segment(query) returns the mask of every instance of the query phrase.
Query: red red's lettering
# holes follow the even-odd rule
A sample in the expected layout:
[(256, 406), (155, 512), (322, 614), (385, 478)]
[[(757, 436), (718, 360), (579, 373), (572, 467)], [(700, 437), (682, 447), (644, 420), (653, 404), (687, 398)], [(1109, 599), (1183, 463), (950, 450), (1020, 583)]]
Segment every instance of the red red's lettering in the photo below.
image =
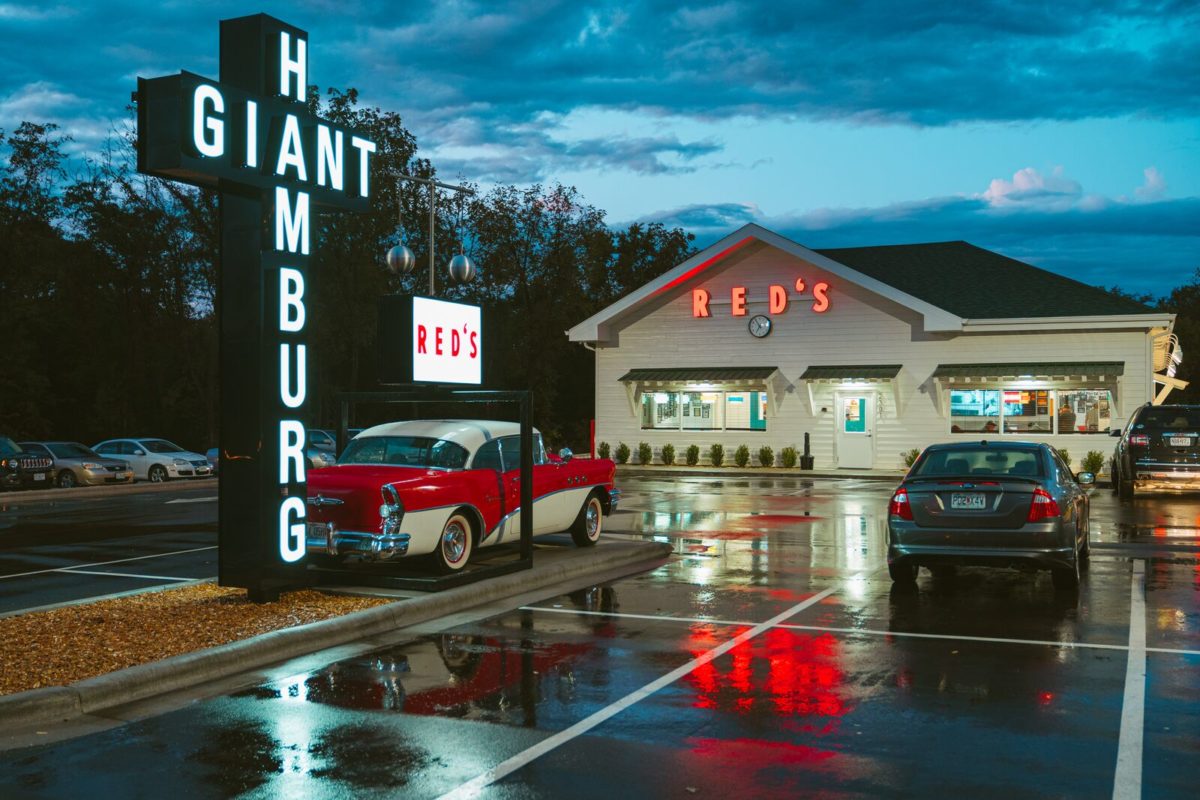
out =
[(829, 308), (830, 304), (827, 296), (828, 284), (823, 282), (819, 282), (814, 285), (813, 290), (814, 301), (812, 309), (815, 313), (825, 313)]
[(472, 331), (469, 338), (471, 347), (470, 354), (470, 358), (475, 359), (478, 355), (477, 332)]
[(769, 312), (772, 314), (780, 314), (786, 311), (788, 303), (787, 293), (784, 287), (780, 285), (770, 285), (770, 297)]
[(427, 331), (424, 325), (420, 324), (418, 326), (418, 333), (417, 350), (418, 354), (427, 354)]
[(453, 329), (451, 332), (451, 355), (456, 357), (459, 353), (460, 347), (460, 335), (457, 329)]
[(704, 317), (709, 317), (708, 303), (710, 298), (708, 291), (704, 289), (694, 289), (692, 294), (693, 304), (693, 317), (699, 318)]
[(731, 292), (731, 312), (733, 316), (742, 316), (746, 315), (745, 300), (746, 291), (745, 287), (734, 287)]
[(438, 356), (443, 355), (443, 328), (439, 325), (435, 330), (435, 352)]

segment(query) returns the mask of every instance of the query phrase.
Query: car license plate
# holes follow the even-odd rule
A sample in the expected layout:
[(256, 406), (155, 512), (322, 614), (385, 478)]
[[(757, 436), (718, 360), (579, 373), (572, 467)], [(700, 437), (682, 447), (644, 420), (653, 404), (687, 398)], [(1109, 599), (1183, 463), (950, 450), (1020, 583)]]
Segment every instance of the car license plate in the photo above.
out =
[(1185, 447), (1192, 445), (1192, 439), (1189, 437), (1170, 437), (1170, 446)]
[(33, 477), (35, 481), (41, 481), (46, 479), (46, 473), (36, 473)]
[(981, 510), (986, 508), (986, 502), (984, 493), (952, 493), (951, 498), (951, 509), (966, 510)]

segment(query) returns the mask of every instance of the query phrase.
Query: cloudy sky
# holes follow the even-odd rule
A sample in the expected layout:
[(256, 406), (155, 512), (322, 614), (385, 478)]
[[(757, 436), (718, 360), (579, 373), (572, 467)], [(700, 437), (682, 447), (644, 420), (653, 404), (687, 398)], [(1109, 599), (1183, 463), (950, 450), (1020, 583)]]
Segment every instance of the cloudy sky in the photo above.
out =
[(488, 2), (321, 0), (258, 3), (0, 0), (0, 128), (11, 129), (22, 120), (55, 121), (74, 138), (73, 152), (93, 150), (122, 116), (136, 79), (186, 70), (217, 77), (218, 19), (264, 11), (310, 32), (310, 83), (359, 89), (363, 102), (399, 112), (442, 175), (489, 183), (561, 182), (574, 185), (616, 225), (642, 219), (684, 226), (706, 245), (747, 221), (756, 221), (813, 248), (963, 239), (1092, 283), (1162, 294), (1200, 269), (1200, 5), (1196, 0), (976, 0), (781, 2)]

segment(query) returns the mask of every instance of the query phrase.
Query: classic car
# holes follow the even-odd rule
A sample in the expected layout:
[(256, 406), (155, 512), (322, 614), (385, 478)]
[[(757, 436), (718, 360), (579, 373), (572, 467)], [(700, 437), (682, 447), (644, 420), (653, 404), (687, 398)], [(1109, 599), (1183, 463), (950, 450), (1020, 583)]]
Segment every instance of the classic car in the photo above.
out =
[[(520, 437), (517, 423), (475, 420), (418, 420), (383, 424), (363, 430), (351, 440), (335, 465), (307, 474), (307, 552), (314, 560), (327, 562), (353, 555), (380, 562), (407, 556), (431, 555), (442, 572), (454, 572), (464, 568), (475, 549), (520, 539)], [(620, 494), (613, 484), (615, 465), (610, 459), (573, 459), (568, 449), (555, 456), (547, 455), (539, 433), (533, 432), (533, 534), (569, 531), (576, 545), (591, 546), (599, 539), (604, 517), (616, 511)]]

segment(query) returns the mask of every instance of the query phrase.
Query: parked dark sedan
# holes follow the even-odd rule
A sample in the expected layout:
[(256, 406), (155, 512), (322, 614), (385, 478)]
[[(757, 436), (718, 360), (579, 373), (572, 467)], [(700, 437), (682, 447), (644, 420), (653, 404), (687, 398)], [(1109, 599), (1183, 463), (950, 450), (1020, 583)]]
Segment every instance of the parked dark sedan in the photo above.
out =
[(1113, 454), (1113, 487), (1123, 499), (1130, 499), (1139, 491), (1200, 491), (1200, 405), (1165, 405), (1155, 406), (1147, 404), (1136, 410), (1123, 432), (1113, 432), (1120, 437)]
[(912, 583), (919, 567), (952, 570), (955, 565), (975, 565), (1050, 570), (1057, 589), (1077, 589), (1081, 568), (1088, 555), (1089, 496), (1084, 487), (1094, 484), (1095, 475), (1084, 471), (1075, 476), (1055, 450), (1045, 443), (983, 441), (979, 442), (931, 445), (919, 456), (890, 502), (888, 521), (888, 566), (893, 582)]

